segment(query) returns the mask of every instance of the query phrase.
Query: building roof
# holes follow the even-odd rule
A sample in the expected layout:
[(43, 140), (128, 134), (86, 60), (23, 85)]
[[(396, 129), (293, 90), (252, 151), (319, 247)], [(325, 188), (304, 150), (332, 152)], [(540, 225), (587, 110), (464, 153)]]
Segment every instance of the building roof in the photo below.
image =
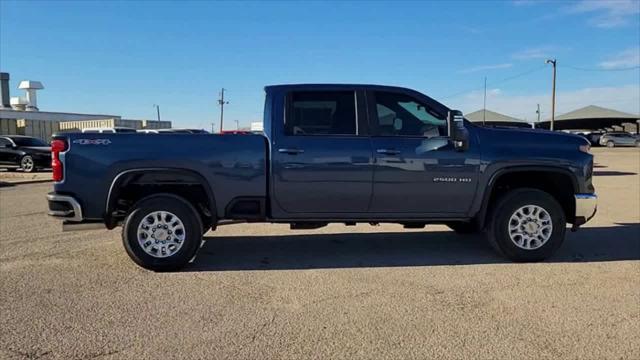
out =
[(632, 120), (640, 119), (640, 116), (619, 111), (605, 108), (593, 105), (591, 105), (560, 115), (555, 118), (556, 121), (563, 120), (597, 119), (608, 119), (612, 118), (621, 119), (634, 119)]
[[(522, 123), (526, 123), (525, 120), (498, 113), (493, 111), (480, 109), (471, 113), (465, 114), (465, 118), (473, 122), (482, 122), (485, 118), (486, 121), (495, 122), (508, 122), (512, 123), (515, 122)], [(486, 113), (483, 118), (483, 112)]]

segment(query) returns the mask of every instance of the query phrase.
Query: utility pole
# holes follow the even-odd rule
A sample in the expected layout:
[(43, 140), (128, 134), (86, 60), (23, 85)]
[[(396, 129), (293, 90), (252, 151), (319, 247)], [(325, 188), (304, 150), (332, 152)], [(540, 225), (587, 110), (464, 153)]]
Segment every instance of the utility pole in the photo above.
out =
[(537, 104), (537, 108), (536, 112), (537, 116), (537, 123), (541, 122), (540, 121), (540, 104)]
[(215, 122), (212, 122), (211, 125), (211, 133), (214, 134), (215, 132)]
[(218, 103), (220, 107), (220, 133), (222, 133), (223, 129), (223, 123), (224, 109), (224, 105), (229, 104), (229, 102), (224, 100), (224, 94), (225, 90), (226, 89), (222, 88), (220, 94), (220, 98), (218, 101)]
[(236, 130), (239, 130), (239, 120), (234, 120), (236, 124)]
[(483, 111), (483, 126), (485, 126), (486, 116), (486, 89), (487, 79), (485, 75), (484, 80), (484, 94)]
[(159, 105), (154, 104), (153, 106), (156, 108), (157, 112), (157, 120), (159, 123), (160, 119), (160, 114)]
[(556, 70), (557, 64), (556, 59), (548, 59), (547, 58), (546, 63), (551, 63), (553, 67), (553, 75), (552, 96), (552, 104), (551, 117), (550, 130), (553, 131), (554, 129), (555, 112), (556, 92)]

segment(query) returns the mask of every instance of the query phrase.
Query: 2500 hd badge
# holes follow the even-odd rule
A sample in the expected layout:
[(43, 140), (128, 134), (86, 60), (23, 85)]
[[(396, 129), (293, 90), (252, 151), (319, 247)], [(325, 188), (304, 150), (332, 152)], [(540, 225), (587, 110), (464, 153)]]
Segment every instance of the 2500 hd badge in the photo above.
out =
[(463, 178), (445, 177), (434, 177), (433, 180), (433, 182), (456, 182), (467, 183), (471, 183), (471, 178)]

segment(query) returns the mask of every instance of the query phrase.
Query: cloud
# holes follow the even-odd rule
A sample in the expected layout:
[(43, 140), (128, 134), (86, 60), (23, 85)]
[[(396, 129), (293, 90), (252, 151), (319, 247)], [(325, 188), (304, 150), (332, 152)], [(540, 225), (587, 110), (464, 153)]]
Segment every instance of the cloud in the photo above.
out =
[(640, 47), (636, 47), (627, 49), (604, 61), (598, 64), (604, 69), (616, 69), (633, 67), (640, 66)]
[(583, 0), (574, 4), (566, 9), (568, 13), (581, 14), (583, 13), (592, 15), (588, 22), (596, 27), (605, 28), (610, 28), (628, 25), (631, 23), (638, 25), (638, 14), (640, 14), (640, 3), (636, 0)]
[(512, 54), (512, 58), (519, 60), (542, 59), (553, 57), (553, 53), (558, 49), (553, 46), (541, 46), (539, 47), (534, 47), (525, 49)]
[[(640, 113), (640, 85), (625, 85), (616, 87), (592, 87), (569, 91), (559, 91), (556, 96), (556, 116), (588, 105), (595, 105), (635, 114)], [(487, 109), (533, 122), (536, 118), (536, 105), (540, 103), (543, 121), (551, 117), (551, 99), (550, 92), (525, 95), (513, 95), (499, 89), (487, 89)], [(483, 108), (483, 90), (468, 93), (455, 98), (448, 102), (451, 107), (461, 109), (466, 113), (475, 111)]]
[(516, 6), (527, 6), (536, 4), (540, 1), (532, 0), (512, 0), (511, 3)]
[(509, 63), (501, 63), (503, 64), (498, 64), (486, 65), (478, 66), (465, 69), (459, 71), (459, 73), (472, 73), (476, 72), (489, 70), (502, 69), (509, 68), (513, 66), (513, 64)]

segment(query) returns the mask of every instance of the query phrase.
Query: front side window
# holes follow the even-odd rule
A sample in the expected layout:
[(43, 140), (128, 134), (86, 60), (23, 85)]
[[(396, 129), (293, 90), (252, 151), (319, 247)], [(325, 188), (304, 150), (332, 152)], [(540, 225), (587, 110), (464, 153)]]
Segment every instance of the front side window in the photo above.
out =
[(289, 101), (288, 112), (286, 117), (285, 130), (286, 135), (357, 135), (357, 124), (355, 93), (351, 91), (314, 91), (312, 92), (294, 92), (290, 94)]
[(447, 126), (445, 117), (437, 113), (428, 107), (409, 96), (404, 94), (395, 93), (375, 92), (375, 99), (377, 118), (378, 135), (385, 136), (413, 136), (430, 137), (447, 136)]

